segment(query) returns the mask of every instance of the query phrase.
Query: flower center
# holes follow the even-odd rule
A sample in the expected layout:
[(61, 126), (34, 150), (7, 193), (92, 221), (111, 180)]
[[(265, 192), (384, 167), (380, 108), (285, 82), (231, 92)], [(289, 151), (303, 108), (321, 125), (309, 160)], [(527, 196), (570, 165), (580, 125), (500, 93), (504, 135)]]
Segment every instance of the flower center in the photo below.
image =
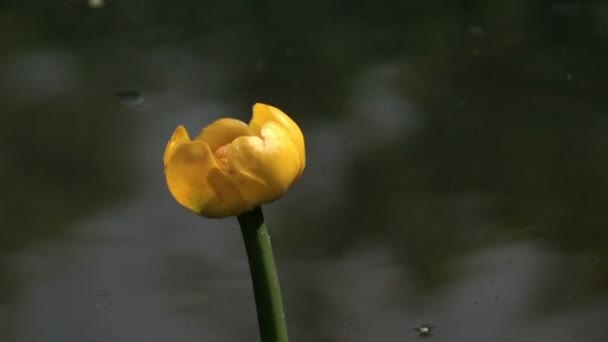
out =
[(230, 143), (229, 143), (219, 147), (214, 153), (219, 166), (222, 170), (226, 170), (228, 166), (228, 162), (227, 157), (228, 149), (230, 145)]

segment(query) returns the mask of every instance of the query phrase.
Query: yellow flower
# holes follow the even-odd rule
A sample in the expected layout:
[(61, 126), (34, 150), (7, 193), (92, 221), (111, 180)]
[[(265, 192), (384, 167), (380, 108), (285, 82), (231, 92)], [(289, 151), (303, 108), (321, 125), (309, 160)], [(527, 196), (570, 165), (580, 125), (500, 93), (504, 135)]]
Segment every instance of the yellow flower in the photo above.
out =
[(242, 121), (230, 118), (221, 118), (203, 129), (192, 141), (183, 125), (178, 126), (168, 143), (164, 155), (164, 168), (168, 188), (178, 203), (200, 215), (207, 217), (223, 217), (237, 215), (252, 209), (258, 205), (276, 200), (300, 177), (305, 167), (305, 149), (304, 138), (299, 127), (292, 119), (279, 109), (269, 105), (257, 103), (253, 107), (253, 117), (248, 125)]

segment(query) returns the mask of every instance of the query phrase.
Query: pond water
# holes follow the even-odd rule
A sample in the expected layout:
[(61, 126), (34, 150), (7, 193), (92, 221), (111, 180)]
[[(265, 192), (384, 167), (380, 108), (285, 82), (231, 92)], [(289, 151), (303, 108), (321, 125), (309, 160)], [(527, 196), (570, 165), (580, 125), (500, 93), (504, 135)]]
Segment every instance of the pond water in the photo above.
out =
[(193, 132), (222, 116), (248, 120), (253, 102), (278, 105), (300, 124), (307, 141), (307, 167), (301, 180), (279, 201), (263, 206), (275, 248), (291, 341), (412, 341), (423, 338), (435, 341), (607, 341), (608, 332), (608, 168), (608, 101), (606, 90), (608, 46), (608, 5), (600, 1), (512, 1), (508, 2), (462, 1), (447, 5), (414, 1), (297, 3), (230, 1), (221, 2), (75, 1), (28, 1), (0, 3), (0, 209), (0, 342), (69, 341), (258, 341), (257, 324), (248, 267), (236, 219), (209, 220), (194, 216), (174, 202), (165, 185), (162, 157), (166, 142), (179, 123)]

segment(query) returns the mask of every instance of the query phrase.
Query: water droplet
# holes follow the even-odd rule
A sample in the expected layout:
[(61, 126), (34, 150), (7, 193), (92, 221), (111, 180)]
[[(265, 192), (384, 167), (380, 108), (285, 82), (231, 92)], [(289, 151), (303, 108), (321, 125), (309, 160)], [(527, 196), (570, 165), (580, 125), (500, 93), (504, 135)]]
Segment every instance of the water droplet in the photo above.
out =
[(88, 0), (88, 4), (90, 8), (97, 9), (103, 7), (105, 4), (105, 0)]
[(428, 324), (422, 324), (414, 328), (414, 332), (415, 330), (417, 332), (419, 336), (428, 337), (426, 336), (430, 336), (433, 334), (431, 332), (435, 327)]
[(119, 89), (114, 92), (114, 94), (117, 98), (120, 103), (127, 106), (138, 106), (144, 102), (144, 98), (143, 94), (139, 91), (135, 89)]

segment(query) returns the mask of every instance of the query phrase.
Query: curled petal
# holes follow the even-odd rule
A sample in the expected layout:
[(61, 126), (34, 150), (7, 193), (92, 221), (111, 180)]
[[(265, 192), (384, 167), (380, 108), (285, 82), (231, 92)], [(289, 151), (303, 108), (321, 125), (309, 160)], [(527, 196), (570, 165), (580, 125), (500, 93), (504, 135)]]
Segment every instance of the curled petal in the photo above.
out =
[(208, 174), (207, 181), (213, 187), (216, 195), (199, 214), (206, 217), (214, 218), (218, 218), (237, 215), (254, 208), (259, 203), (253, 203), (245, 199), (242, 194), (242, 189), (238, 188), (231, 178), (223, 170), (219, 169), (214, 169)]
[(274, 122), (280, 125), (287, 131), (295, 146), (300, 159), (301, 166), (298, 174), (298, 178), (302, 173), (306, 165), (305, 148), (305, 143), (303, 135), (299, 127), (289, 116), (279, 109), (275, 107), (266, 104), (256, 103), (253, 108), (253, 116), (249, 126), (254, 134), (259, 135), (264, 125), (270, 122)]
[(217, 120), (207, 127), (203, 128), (195, 140), (204, 140), (208, 145), (211, 151), (215, 151), (222, 146), (228, 144), (238, 137), (241, 136), (252, 135), (251, 131), (247, 124), (239, 120), (231, 118), (224, 118)]
[(167, 165), (167, 161), (169, 157), (173, 152), (178, 145), (185, 142), (189, 142), (190, 138), (187, 131), (183, 125), (179, 125), (175, 130), (172, 136), (168, 142), (166, 146), (165, 152), (163, 158), (165, 167)]
[(227, 157), (228, 163), (227, 172), (241, 192), (246, 200), (253, 203), (264, 203), (278, 199), (290, 187), (300, 174), (301, 162), (298, 154), (298, 150), (290, 136), (289, 132), (281, 125), (275, 122), (267, 122), (261, 130), (260, 137), (250, 136), (237, 138), (230, 146)]
[(173, 146), (168, 146), (165, 155), (165, 174), (168, 187), (170, 191), (178, 203), (191, 210), (200, 213), (216, 195), (214, 190), (207, 181), (207, 177), (210, 172), (216, 165), (215, 160), (209, 148), (205, 142), (197, 140), (178, 143)]
[(236, 186), (218, 166), (216, 161), (207, 144), (201, 140), (183, 140), (185, 129), (177, 127), (178, 139), (174, 144), (169, 143), (165, 152), (165, 174), (168, 187), (171, 193), (178, 203), (196, 213), (208, 217), (219, 217), (232, 216), (253, 208), (253, 205), (245, 200)]

